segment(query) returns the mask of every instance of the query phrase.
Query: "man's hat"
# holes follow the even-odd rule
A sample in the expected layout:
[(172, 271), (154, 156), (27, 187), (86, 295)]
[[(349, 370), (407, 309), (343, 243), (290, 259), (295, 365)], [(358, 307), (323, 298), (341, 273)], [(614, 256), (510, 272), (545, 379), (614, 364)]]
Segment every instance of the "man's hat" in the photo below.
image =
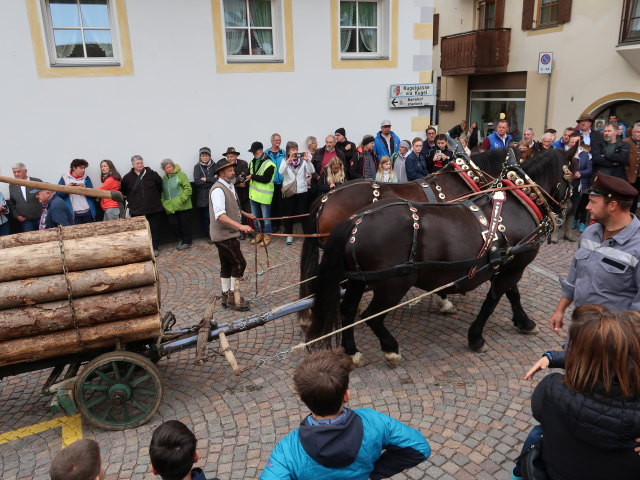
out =
[(488, 122), (487, 125), (489, 126), (493, 126), (493, 122)]
[(342, 136), (346, 136), (346, 132), (344, 128), (342, 127), (338, 128), (337, 128), (334, 133), (337, 134), (341, 134)]
[(582, 121), (589, 121), (593, 123), (594, 121), (593, 117), (589, 114), (585, 112), (575, 121), (578, 123), (579, 123)]
[(624, 179), (602, 173), (598, 173), (595, 178), (591, 188), (588, 192), (589, 195), (594, 195), (603, 196), (617, 200), (633, 200), (638, 194), (637, 188), (635, 188)]
[(216, 164), (216, 173), (220, 173), (219, 172), (227, 167), (233, 167), (234, 165), (235, 164), (231, 163), (226, 159), (220, 159)]
[(264, 149), (264, 147), (262, 143), (258, 141), (251, 143), (251, 147), (248, 151), (252, 153), (254, 153), (259, 150)]
[(387, 126), (391, 126), (392, 124), (390, 120), (382, 120), (380, 126), (382, 127)]
[(240, 153), (236, 151), (234, 147), (228, 147), (226, 152), (221, 155), (226, 156), (230, 154), (234, 154), (238, 156), (240, 155)]
[(211, 151), (209, 147), (203, 147), (199, 149), (199, 154), (209, 154), (207, 155), (211, 156)]

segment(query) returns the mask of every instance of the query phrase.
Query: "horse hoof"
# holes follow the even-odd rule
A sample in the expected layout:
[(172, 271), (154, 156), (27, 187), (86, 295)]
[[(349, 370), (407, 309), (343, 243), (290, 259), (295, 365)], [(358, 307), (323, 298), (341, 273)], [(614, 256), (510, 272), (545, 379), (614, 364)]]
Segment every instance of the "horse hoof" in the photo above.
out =
[(352, 361), (356, 367), (361, 367), (366, 365), (366, 361), (364, 357), (361, 353), (362, 352), (356, 352), (355, 354), (351, 356)]
[(528, 329), (518, 328), (519, 332), (523, 334), (530, 335), (537, 334), (539, 331), (539, 329), (537, 325), (535, 323), (532, 328)]
[(302, 313), (299, 317), (299, 325), (302, 331), (306, 334), (311, 326), (311, 320), (308, 315), (304, 315)]
[(457, 310), (450, 300), (446, 299), (439, 308), (440, 313), (445, 314), (453, 314), (457, 313)]
[(483, 340), (479, 347), (474, 347), (473, 345), (469, 344), (469, 348), (473, 351), (477, 353), (483, 353), (487, 351), (489, 349), (488, 348), (485, 342)]
[(395, 368), (399, 365), (401, 360), (401, 356), (399, 353), (389, 352), (385, 352), (384, 355), (385, 359), (387, 363), (391, 368)]

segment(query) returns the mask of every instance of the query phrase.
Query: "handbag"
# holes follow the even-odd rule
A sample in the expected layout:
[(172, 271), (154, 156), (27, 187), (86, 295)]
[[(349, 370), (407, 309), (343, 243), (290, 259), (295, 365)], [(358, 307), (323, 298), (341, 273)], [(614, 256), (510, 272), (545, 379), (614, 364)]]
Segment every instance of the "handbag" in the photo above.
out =
[(539, 441), (531, 445), (527, 451), (521, 455), (519, 459), (522, 476), (523, 480), (551, 480), (545, 468), (542, 453), (542, 439)]
[(297, 194), (297, 179), (293, 179), (295, 180), (287, 184), (283, 184), (282, 189), (282, 194), (284, 198), (289, 198)]

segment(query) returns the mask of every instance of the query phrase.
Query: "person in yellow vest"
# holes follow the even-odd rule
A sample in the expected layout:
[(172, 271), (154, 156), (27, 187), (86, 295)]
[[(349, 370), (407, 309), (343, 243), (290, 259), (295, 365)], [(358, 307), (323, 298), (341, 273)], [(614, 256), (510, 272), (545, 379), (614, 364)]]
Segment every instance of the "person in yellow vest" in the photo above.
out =
[(246, 261), (241, 251), (239, 237), (241, 233), (249, 234), (255, 232), (250, 226), (241, 224), (242, 216), (255, 221), (255, 215), (241, 210), (239, 199), (234, 187), (236, 177), (233, 164), (226, 159), (222, 159), (216, 163), (216, 172), (219, 177), (216, 183), (212, 186), (209, 194), (210, 223), (210, 236), (218, 250), (221, 266), (220, 273), (222, 288), (222, 306), (239, 311), (249, 311), (249, 304), (241, 297), (240, 282), (246, 267)]
[[(261, 218), (269, 218), (271, 215), (271, 206), (274, 190), (274, 185), (273, 181), (276, 168), (274, 162), (268, 157), (264, 155), (264, 148), (262, 143), (257, 141), (252, 143), (250, 150), (254, 157), (249, 164), (250, 179), (249, 192), (249, 196), (252, 214), (256, 217)], [(271, 220), (261, 220), (259, 231), (251, 242), (251, 244), (262, 244), (267, 247), (271, 242)]]

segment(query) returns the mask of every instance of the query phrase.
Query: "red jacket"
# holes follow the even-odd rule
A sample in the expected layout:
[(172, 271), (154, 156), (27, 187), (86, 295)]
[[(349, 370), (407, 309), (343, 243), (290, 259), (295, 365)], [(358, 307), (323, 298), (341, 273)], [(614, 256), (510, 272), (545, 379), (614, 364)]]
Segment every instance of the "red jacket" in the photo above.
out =
[[(117, 180), (110, 176), (98, 188), (98, 189), (110, 191), (118, 191), (120, 188), (120, 181)], [(101, 198), (100, 201), (101, 209), (106, 210), (112, 208), (118, 208), (118, 202), (108, 198)]]

